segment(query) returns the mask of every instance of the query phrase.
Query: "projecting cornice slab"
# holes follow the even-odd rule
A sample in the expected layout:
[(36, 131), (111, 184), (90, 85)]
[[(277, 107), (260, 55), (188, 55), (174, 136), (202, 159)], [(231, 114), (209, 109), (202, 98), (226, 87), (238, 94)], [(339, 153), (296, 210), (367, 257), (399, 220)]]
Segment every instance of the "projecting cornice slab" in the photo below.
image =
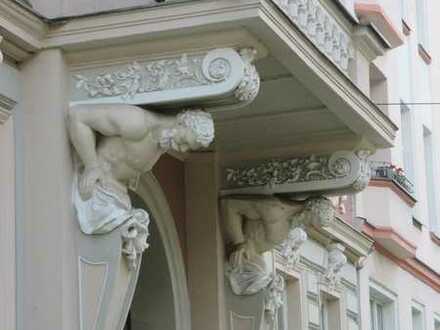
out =
[(253, 64), (256, 53), (255, 49), (247, 48), (237, 51), (231, 48), (224, 48), (202, 52), (181, 54), (120, 65), (95, 69), (86, 69), (73, 74), (72, 102), (76, 104), (85, 103), (118, 103), (150, 105), (167, 104), (191, 105), (195, 103), (206, 108), (213, 108), (229, 106), (237, 107), (250, 103), (257, 96), (260, 86), (260, 79), (256, 69)]
[(371, 172), (368, 159), (371, 152), (364, 150), (354, 152), (340, 151), (326, 155), (312, 155), (281, 160), (268, 160), (255, 163), (241, 165), (236, 167), (228, 167), (224, 169), (222, 174), (223, 185), (222, 194), (263, 194), (267, 195), (276, 194), (308, 195), (313, 194), (341, 194), (349, 192), (358, 192), (364, 189), (369, 183)]

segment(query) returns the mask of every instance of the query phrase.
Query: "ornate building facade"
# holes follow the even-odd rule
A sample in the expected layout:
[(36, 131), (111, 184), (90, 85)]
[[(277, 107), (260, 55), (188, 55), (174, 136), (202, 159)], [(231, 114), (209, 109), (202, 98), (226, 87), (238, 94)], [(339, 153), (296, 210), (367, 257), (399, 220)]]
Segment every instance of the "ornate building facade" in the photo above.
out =
[(238, 0), (234, 1), (142, 0), (119, 1), (95, 0), (0, 0), (1, 69), (0, 73), (0, 329), (11, 330), (310, 330), (440, 330), (440, 194), (435, 183), (440, 176), (438, 93), (440, 44), (435, 38), (438, 3), (427, 0)]

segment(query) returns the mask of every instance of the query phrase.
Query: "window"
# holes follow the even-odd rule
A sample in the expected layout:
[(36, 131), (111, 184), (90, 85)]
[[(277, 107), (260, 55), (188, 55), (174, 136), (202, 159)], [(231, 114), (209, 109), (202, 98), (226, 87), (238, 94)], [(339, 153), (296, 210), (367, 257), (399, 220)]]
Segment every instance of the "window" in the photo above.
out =
[(424, 149), (426, 185), (427, 203), (428, 212), (429, 220), (429, 224), (432, 232), (437, 230), (437, 223), (436, 200), (435, 181), (433, 159), (432, 136), (430, 131), (424, 126)]
[(428, 41), (429, 39), (428, 30), (429, 32), (428, 24), (427, 5), (427, 1), (425, 0), (417, 0), (416, 3), (417, 25), (417, 33), (419, 45), (420, 43), (426, 51), (429, 47)]
[(324, 330), (341, 329), (342, 325), (341, 314), (341, 308), (340, 299), (331, 295), (327, 293), (323, 292), (321, 295), (320, 308), (320, 330)]
[(440, 330), (440, 314), (439, 316), (435, 316), (434, 325), (434, 330)]
[(415, 177), (414, 172), (413, 155), (412, 140), (413, 142), (412, 135), (411, 114), (410, 110), (406, 104), (401, 103), (400, 111), (401, 115), (401, 130), (403, 162), (404, 169), (406, 176), (413, 184), (415, 183), (414, 179)]
[(423, 306), (419, 304), (414, 302), (412, 308), (411, 307), (412, 323), (412, 330), (425, 330), (424, 314), (424, 310)]
[(396, 305), (395, 301), (397, 296), (377, 283), (372, 281), (370, 284), (370, 330), (398, 330), (396, 315), (397, 317)]
[(381, 303), (375, 300), (370, 300), (370, 304), (371, 322), (371, 329), (374, 330), (385, 330), (384, 317), (384, 305)]

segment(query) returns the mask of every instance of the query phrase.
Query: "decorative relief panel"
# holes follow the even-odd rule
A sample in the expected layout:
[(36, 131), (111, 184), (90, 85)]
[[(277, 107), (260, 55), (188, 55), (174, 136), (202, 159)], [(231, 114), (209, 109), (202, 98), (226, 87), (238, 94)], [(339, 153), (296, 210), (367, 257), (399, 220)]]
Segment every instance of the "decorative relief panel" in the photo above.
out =
[(248, 104), (257, 96), (260, 86), (259, 76), (253, 64), (257, 51), (248, 48), (238, 51), (228, 48), (212, 50), (206, 53), (187, 54), (141, 62), (137, 62), (115, 67), (83, 71), (74, 74), (74, 103), (108, 103), (151, 104), (170, 104), (179, 102), (191, 103), (195, 102), (206, 107), (214, 107), (234, 104), (236, 106)]
[(354, 52), (350, 37), (340, 26), (328, 11), (323, 6), (319, 0), (273, 0), (286, 15), (310, 40), (313, 44), (345, 73), (348, 71), (350, 61), (354, 60)]
[(343, 151), (336, 152), (330, 155), (314, 155), (282, 160), (270, 160), (239, 167), (227, 167), (223, 173), (223, 194), (262, 194), (285, 193), (289, 194), (310, 193), (340, 194), (344, 192), (355, 192), (363, 190), (368, 184), (371, 173), (368, 157), (371, 153), (365, 150), (355, 152)]

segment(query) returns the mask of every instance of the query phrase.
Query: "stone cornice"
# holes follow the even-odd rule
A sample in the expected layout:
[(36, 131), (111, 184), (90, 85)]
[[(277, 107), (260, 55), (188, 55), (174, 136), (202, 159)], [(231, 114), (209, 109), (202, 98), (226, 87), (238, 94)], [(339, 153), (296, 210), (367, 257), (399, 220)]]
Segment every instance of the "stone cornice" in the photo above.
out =
[[(317, 52), (310, 48), (308, 38), (299, 36), (291, 27), (291, 22), (279, 16), (279, 8), (274, 8), (271, 0), (261, 0), (261, 15), (263, 20), (273, 29), (274, 33), (283, 37), (287, 45), (296, 55), (301, 57), (321, 80), (325, 84), (332, 89), (333, 94), (331, 93), (321, 95), (322, 100), (331, 108), (338, 109), (338, 116), (342, 119), (357, 118), (354, 122), (358, 123), (363, 122), (368, 122), (369, 127), (364, 134), (370, 141), (383, 147), (391, 147), (398, 128), (372, 101), (372, 100), (356, 87), (352, 81), (338, 70), (335, 65), (329, 65), (329, 60), (325, 61)], [(289, 68), (293, 65), (294, 59), (291, 59), (292, 65), (286, 60), (284, 64)], [(354, 129), (361, 132), (365, 130), (365, 126), (359, 126)], [(376, 134), (380, 132), (381, 138), (378, 139)], [(351, 110), (351, 114), (347, 113)]]
[(2, 32), (4, 39), (2, 43), (2, 49), (5, 54), (17, 61), (22, 61), (33, 52), (37, 51), (43, 47), (43, 40), (47, 30), (47, 26), (44, 20), (24, 7), (24, 6), (12, 1), (6, 0), (0, 0), (0, 25), (2, 28)]
[(354, 52), (350, 36), (338, 23), (322, 4), (317, 0), (275, 0), (275, 2), (283, 12), (304, 34), (308, 36), (312, 43), (326, 56), (344, 72), (348, 73), (349, 65), (354, 57)]
[(11, 115), (12, 115), (12, 111), (16, 104), (17, 103), (13, 100), (5, 96), (0, 94), (0, 125), (6, 122)]

